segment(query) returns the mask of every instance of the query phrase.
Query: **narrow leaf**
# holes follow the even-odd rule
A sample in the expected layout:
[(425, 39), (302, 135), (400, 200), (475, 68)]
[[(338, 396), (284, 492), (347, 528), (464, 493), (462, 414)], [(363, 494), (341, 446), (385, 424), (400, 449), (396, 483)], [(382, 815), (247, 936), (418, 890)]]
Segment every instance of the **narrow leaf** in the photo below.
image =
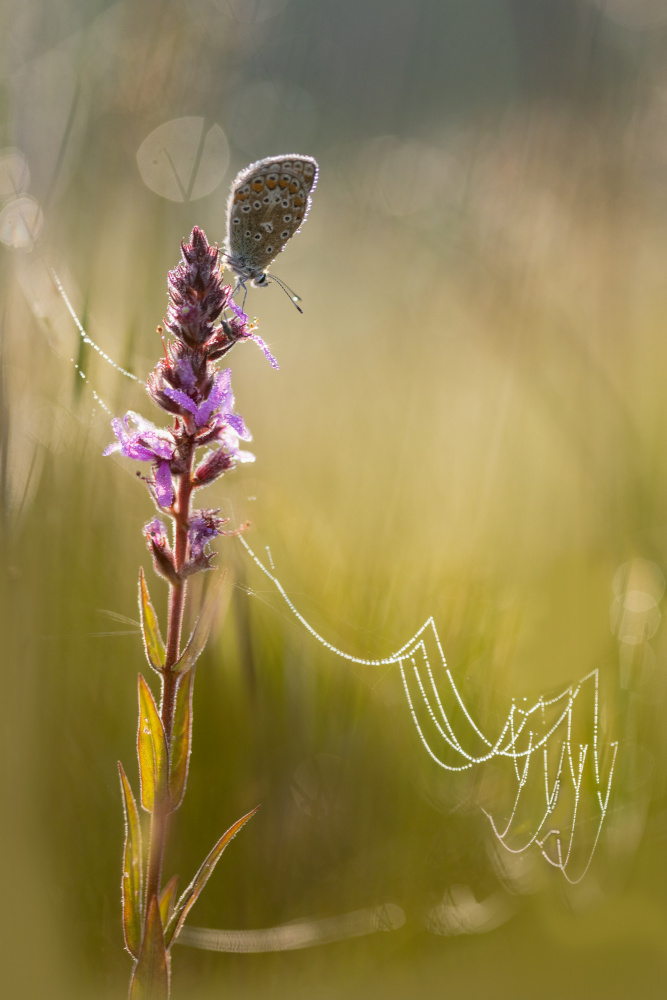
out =
[(173, 669), (180, 673), (185, 673), (193, 667), (204, 649), (212, 626), (217, 616), (225, 617), (231, 594), (231, 579), (227, 580), (227, 570), (222, 570), (215, 579), (206, 596), (201, 614), (197, 618), (191, 635), (179, 659)]
[(169, 1000), (169, 979), (170, 969), (169, 957), (166, 950), (157, 897), (152, 896), (145, 933), (137, 963), (134, 969), (130, 987), (129, 1000)]
[(173, 810), (177, 809), (181, 803), (185, 792), (192, 738), (192, 709), (193, 691), (195, 671), (193, 666), (185, 675), (180, 677), (177, 689), (176, 696), (170, 753), (169, 768), (169, 791)]
[(141, 567), (140, 572), (139, 602), (142, 632), (146, 656), (151, 667), (159, 673), (164, 666), (166, 658), (165, 646), (160, 632), (158, 620), (150, 599), (143, 569)]
[(167, 746), (163, 727), (151, 692), (142, 675), (139, 675), (139, 721), (137, 743), (141, 785), (141, 804), (150, 814), (155, 810), (156, 801), (160, 801), (167, 790), (168, 764)]
[(169, 881), (162, 890), (159, 901), (160, 915), (162, 926), (166, 926), (174, 910), (179, 877), (175, 874)]
[(120, 761), (119, 766), (125, 818), (125, 840), (123, 862), (122, 889), (122, 906), (124, 937), (127, 949), (134, 958), (138, 958), (141, 943), (143, 908), (141, 830), (138, 809), (129, 783)]
[(194, 879), (184, 892), (176, 906), (174, 912), (165, 932), (165, 941), (167, 948), (178, 934), (190, 910), (196, 901), (213, 871), (217, 862), (228, 844), (244, 825), (258, 810), (259, 805), (250, 812), (234, 823), (218, 841), (201, 866)]

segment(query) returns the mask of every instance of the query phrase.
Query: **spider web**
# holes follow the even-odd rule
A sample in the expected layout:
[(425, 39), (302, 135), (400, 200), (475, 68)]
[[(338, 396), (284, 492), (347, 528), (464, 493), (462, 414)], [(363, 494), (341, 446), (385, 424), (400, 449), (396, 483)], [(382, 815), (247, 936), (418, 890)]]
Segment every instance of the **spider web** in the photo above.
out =
[[(467, 706), (450, 671), (433, 618), (429, 617), (407, 642), (387, 657), (359, 658), (331, 644), (301, 615), (278, 578), (250, 548), (243, 536), (238, 537), (247, 554), (277, 590), (292, 614), (314, 639), (337, 657), (362, 666), (397, 666), (400, 672), (404, 693), (419, 740), (434, 764), (447, 771), (462, 772), (494, 761), (504, 766), (505, 801), (511, 801), (509, 810), (501, 804), (482, 808), (498, 841), (511, 853), (522, 853), (535, 844), (545, 859), (573, 885), (582, 880), (592, 861), (609, 807), (618, 742), (601, 743), (599, 731), (600, 706), (599, 675), (597, 668), (549, 698), (541, 695), (534, 701), (512, 699), (507, 715), (494, 733), (484, 729)], [(535, 800), (542, 803), (535, 817)]]
[[(249, 556), (276, 589), (292, 614), (315, 640), (340, 659), (363, 666), (398, 666), (407, 703), (421, 744), (433, 762), (445, 771), (462, 772), (495, 761), (509, 765), (510, 788), (506, 796), (512, 803), (509, 813), (501, 804), (482, 809), (496, 838), (511, 854), (521, 854), (535, 844), (547, 862), (559, 870), (570, 884), (581, 882), (590, 866), (607, 816), (619, 742), (601, 743), (599, 736), (600, 700), (597, 668), (549, 698), (541, 695), (531, 704), (526, 697), (521, 705), (513, 698), (507, 715), (495, 735), (484, 731), (467, 706), (448, 667), (435, 622), (431, 616), (404, 645), (386, 657), (359, 658), (331, 644), (300, 613), (277, 578), (239, 534), (239, 540)], [(77, 327), (80, 337), (123, 375), (135, 381), (141, 381), (110, 359), (85, 332), (55, 271), (49, 267), (51, 277)], [(541, 815), (534, 817), (535, 792), (543, 801)], [(94, 399), (109, 413), (108, 408), (93, 389)], [(583, 846), (577, 842), (577, 831), (584, 829)], [(462, 718), (464, 732), (455, 730)], [(73, 360), (80, 377), (87, 378)], [(436, 681), (434, 663), (442, 683)]]

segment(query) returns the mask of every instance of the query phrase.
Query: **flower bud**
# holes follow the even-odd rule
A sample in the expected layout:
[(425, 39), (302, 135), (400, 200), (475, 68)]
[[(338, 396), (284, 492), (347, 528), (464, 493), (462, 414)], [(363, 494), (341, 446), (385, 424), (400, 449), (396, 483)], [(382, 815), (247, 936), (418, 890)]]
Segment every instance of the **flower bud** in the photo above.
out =
[(211, 483), (221, 475), (232, 468), (234, 464), (233, 457), (222, 448), (208, 452), (197, 468), (194, 473), (192, 482), (195, 487), (199, 487), (207, 485)]

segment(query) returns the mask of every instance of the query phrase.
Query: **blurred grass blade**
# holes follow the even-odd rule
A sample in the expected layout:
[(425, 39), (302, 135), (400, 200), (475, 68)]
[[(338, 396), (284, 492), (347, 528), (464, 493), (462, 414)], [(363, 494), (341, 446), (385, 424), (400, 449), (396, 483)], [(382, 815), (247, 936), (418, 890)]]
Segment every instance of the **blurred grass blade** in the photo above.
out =
[(163, 727), (151, 692), (142, 675), (139, 675), (139, 721), (137, 741), (137, 747), (140, 771), (141, 793), (141, 802), (144, 809), (153, 814), (156, 804), (167, 791), (168, 767), (168, 758), (166, 742)]
[(121, 763), (118, 763), (120, 775), (125, 818), (125, 841), (123, 861), (122, 892), (122, 906), (124, 937), (127, 949), (134, 958), (138, 958), (141, 944), (143, 908), (141, 833), (138, 809), (129, 783)]
[(166, 657), (165, 646), (160, 632), (158, 620), (150, 599), (143, 568), (140, 568), (140, 577), (139, 601), (142, 632), (146, 656), (151, 667), (159, 673), (164, 666)]
[(165, 947), (163, 931), (157, 897), (153, 896), (151, 900), (145, 934), (138, 960), (134, 970), (130, 987), (129, 1000), (169, 1000), (169, 958)]
[(185, 792), (191, 747), (192, 731), (192, 702), (195, 671), (193, 666), (185, 675), (180, 677), (177, 689), (172, 735), (169, 759), (169, 791), (173, 810), (177, 809), (181, 803)]
[(179, 932), (190, 910), (196, 901), (213, 871), (221, 855), (228, 844), (244, 825), (258, 810), (258, 806), (233, 824), (220, 839), (205, 860), (191, 883), (184, 892), (176, 907), (165, 933), (165, 940), (167, 947)]
[(269, 928), (246, 930), (228, 930), (182, 926), (177, 940), (178, 944), (206, 950), (235, 953), (263, 953), (303, 949), (380, 932), (396, 930), (405, 925), (405, 913), (397, 904), (388, 903), (376, 907), (351, 912), (339, 916), (306, 920), (295, 920), (290, 923)]
[(169, 881), (162, 890), (159, 901), (160, 915), (162, 926), (166, 927), (174, 910), (179, 877), (175, 874)]
[(232, 580), (226, 569), (220, 572), (206, 595), (201, 613), (195, 622), (193, 630), (184, 650), (174, 668), (178, 673), (184, 673), (192, 668), (201, 654), (204, 648), (214, 621), (217, 615), (224, 617), (230, 600)]

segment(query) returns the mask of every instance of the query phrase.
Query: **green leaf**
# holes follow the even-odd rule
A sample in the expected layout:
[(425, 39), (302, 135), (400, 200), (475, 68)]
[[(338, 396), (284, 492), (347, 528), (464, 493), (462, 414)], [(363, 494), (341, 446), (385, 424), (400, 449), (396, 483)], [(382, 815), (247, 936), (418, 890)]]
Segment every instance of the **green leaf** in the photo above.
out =
[(258, 810), (259, 805), (250, 812), (234, 823), (218, 841), (201, 866), (195, 877), (182, 895), (177, 905), (165, 931), (165, 938), (166, 946), (169, 947), (178, 934), (190, 910), (196, 901), (213, 871), (217, 862), (228, 844), (244, 825)]
[(166, 658), (165, 646), (160, 632), (158, 620), (150, 599), (143, 568), (140, 571), (139, 603), (141, 619), (141, 625), (145, 651), (147, 659), (151, 667), (158, 672), (162, 671)]
[(137, 806), (129, 783), (121, 763), (118, 763), (120, 775), (125, 818), (125, 840), (123, 862), (122, 889), (122, 906), (124, 937), (127, 949), (134, 958), (138, 957), (140, 949), (143, 919), (142, 855), (140, 822)]
[(179, 877), (175, 874), (169, 881), (162, 890), (159, 901), (160, 915), (162, 926), (166, 926), (174, 910), (176, 899), (176, 895)]
[(170, 963), (164, 940), (164, 936), (157, 897), (153, 896), (150, 903), (146, 928), (138, 960), (135, 966), (130, 986), (129, 1000), (168, 1000), (169, 994)]
[(197, 619), (190, 637), (179, 659), (174, 666), (174, 671), (183, 674), (192, 668), (201, 654), (206, 644), (212, 626), (217, 616), (225, 617), (231, 594), (231, 579), (227, 579), (227, 570), (222, 570), (215, 579), (206, 595), (201, 613)]
[(176, 695), (169, 764), (169, 791), (173, 810), (177, 809), (181, 803), (185, 792), (192, 738), (192, 703), (195, 671), (193, 667), (184, 676), (180, 675)]
[(156, 804), (167, 794), (168, 766), (168, 755), (164, 730), (151, 692), (142, 675), (139, 675), (139, 721), (137, 742), (141, 787), (141, 801), (143, 808), (150, 813), (154, 812)]

